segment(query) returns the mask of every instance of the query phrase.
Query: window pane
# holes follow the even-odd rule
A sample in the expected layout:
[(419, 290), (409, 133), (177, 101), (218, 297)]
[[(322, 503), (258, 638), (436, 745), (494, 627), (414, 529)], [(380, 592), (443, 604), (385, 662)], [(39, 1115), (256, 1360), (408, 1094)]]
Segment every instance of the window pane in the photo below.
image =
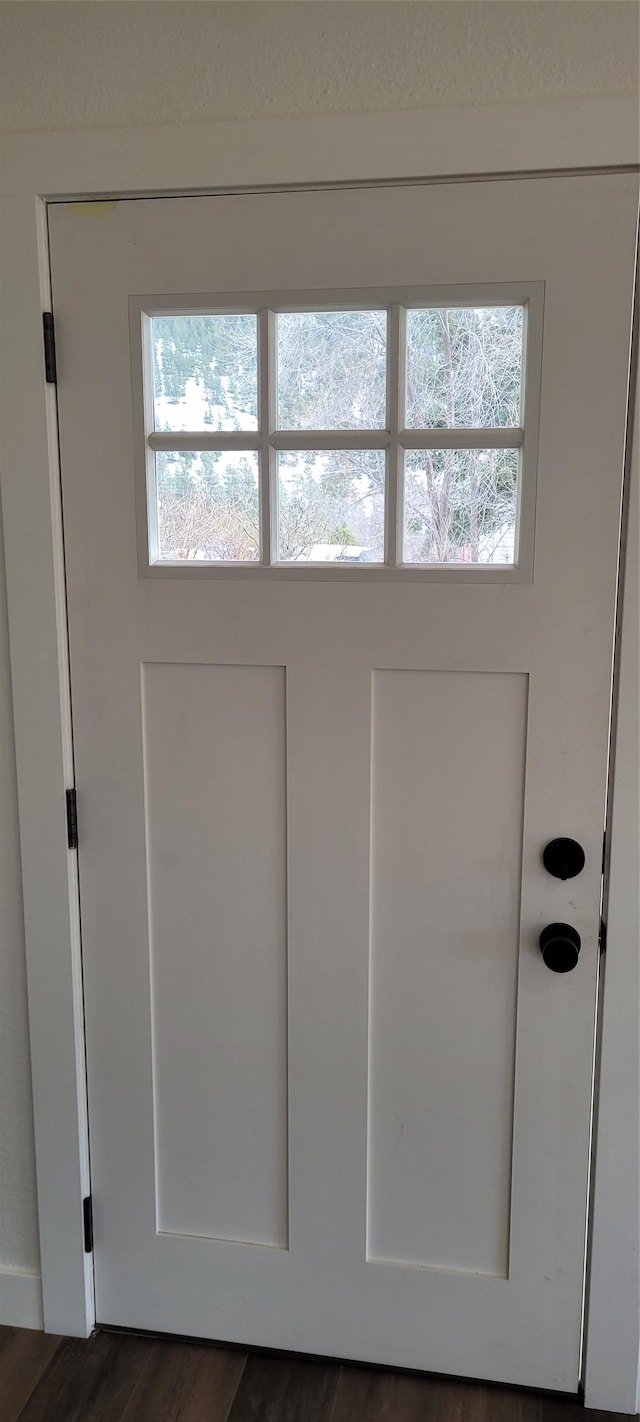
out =
[(208, 315), (155, 317), (152, 322), (154, 385), (154, 427), (156, 431), (211, 430), (255, 430), (257, 426), (257, 317), (253, 314)]
[(164, 560), (237, 561), (257, 561), (260, 555), (259, 518), (259, 472), (258, 455), (254, 452), (202, 451), (197, 453), (157, 452), (156, 460), (159, 559)]
[(346, 451), (288, 452), (279, 454), (278, 482), (279, 560), (284, 561), (327, 562), (382, 562), (384, 550), (385, 451)]
[(443, 308), (407, 311), (406, 428), (445, 428), (520, 427), (523, 331), (523, 307)]
[(386, 427), (386, 351), (387, 317), (385, 311), (342, 311), (336, 312), (287, 313), (277, 316), (277, 376), (278, 427), (282, 429), (312, 429), (323, 430)]
[(470, 450), (409, 450), (405, 456), (404, 499), (404, 541), (403, 562), (408, 563), (514, 564), (515, 546), (519, 451), (506, 449)]

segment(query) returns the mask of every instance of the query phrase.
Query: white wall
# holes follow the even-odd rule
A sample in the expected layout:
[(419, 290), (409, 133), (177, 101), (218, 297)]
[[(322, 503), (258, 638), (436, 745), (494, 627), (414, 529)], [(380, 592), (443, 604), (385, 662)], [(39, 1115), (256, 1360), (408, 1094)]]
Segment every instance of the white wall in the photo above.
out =
[(638, 85), (638, 6), (625, 0), (552, 0), (481, 0), (459, 0), (377, 3), (318, 3), (314, 0), (279, 3), (163, 3), (27, 3), (0, 4), (0, 46), (4, 52), (0, 89), (0, 128), (8, 131), (129, 125), (314, 114), (362, 112), (632, 93)]
[[(554, 0), (498, 0), (419, 0), (376, 0), (234, 3), (179, 3), (151, 0), (75, 3), (0, 3), (0, 132), (359, 112), (630, 94), (638, 88), (638, 6), (631, 0)], [(0, 1322), (12, 1322), (9, 1270), (30, 1271), (37, 1267), (37, 1238), (22, 921), (3, 570), (0, 565)]]
[(4, 590), (4, 550), (0, 526), (0, 1324), (9, 1321), (2, 1306), (2, 1272), (38, 1270), (38, 1258), (33, 1133), (21, 890), (21, 874), (17, 827), (17, 811), (7, 624)]

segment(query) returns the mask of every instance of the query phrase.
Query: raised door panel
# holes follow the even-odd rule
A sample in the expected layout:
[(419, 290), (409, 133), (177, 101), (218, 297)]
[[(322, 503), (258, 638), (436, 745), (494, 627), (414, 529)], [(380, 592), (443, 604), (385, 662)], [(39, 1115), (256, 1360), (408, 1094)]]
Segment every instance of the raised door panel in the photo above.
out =
[(417, 671), (376, 671), (373, 678), (371, 956), (369, 1097), (368, 1258), (507, 1277), (508, 1267), (517, 974), (528, 678), (523, 675)]
[(196, 1235), (286, 1248), (288, 1235), (287, 1164), (287, 1022), (285, 672), (278, 667), (146, 663), (142, 670), (150, 946), (157, 1229), (164, 1233)]

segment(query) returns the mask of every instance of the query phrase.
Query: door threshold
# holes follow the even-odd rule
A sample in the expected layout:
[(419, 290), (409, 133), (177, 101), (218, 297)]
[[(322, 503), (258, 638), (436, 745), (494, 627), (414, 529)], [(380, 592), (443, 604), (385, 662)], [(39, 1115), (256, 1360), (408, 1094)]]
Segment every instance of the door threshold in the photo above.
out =
[(97, 1322), (94, 1331), (146, 1338), (162, 1342), (220, 1348), (232, 1351), (240, 1351), (252, 1356), (264, 1356), (302, 1362), (317, 1363), (416, 1377), (446, 1383), (453, 1383), (490, 1388), (499, 1391), (507, 1390), (520, 1392), (524, 1395), (546, 1397), (563, 1402), (584, 1403), (584, 1390), (581, 1386), (576, 1393), (540, 1388), (532, 1388), (512, 1383), (506, 1383), (463, 1375), (437, 1373), (417, 1369), (339, 1356), (306, 1353), (293, 1350), (271, 1348), (240, 1343), (223, 1339), (214, 1339)]

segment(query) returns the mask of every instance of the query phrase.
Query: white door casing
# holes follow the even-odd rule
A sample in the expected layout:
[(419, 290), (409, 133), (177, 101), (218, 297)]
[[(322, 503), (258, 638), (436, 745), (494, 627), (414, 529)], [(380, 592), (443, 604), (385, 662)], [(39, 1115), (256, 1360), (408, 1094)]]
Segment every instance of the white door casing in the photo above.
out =
[[(123, 203), (97, 220), (65, 204), (51, 210), (53, 294), (59, 334), (61, 444), (76, 759), (84, 827), (81, 868), (99, 1320), (568, 1389), (578, 1384), (590, 1115), (600, 862), (633, 249), (634, 179), (603, 176), (401, 189), (306, 193)], [(138, 577), (126, 298), (134, 293), (545, 281), (545, 316), (534, 584), (419, 581), (360, 585)], [(192, 807), (206, 808), (202, 753), (212, 726), (249, 777), (239, 786), (221, 752), (206, 760), (211, 789), (226, 785), (227, 815), (203, 819), (220, 852), (200, 867)], [(558, 917), (576, 923), (585, 944), (577, 971), (561, 980), (544, 969), (536, 945), (541, 925)], [(587, 848), (587, 870), (569, 889), (544, 875), (538, 858), (546, 838), (573, 830)], [(476, 781), (462, 836), (449, 802), (449, 765)], [(238, 859), (250, 813), (256, 817), (249, 887)], [(393, 858), (401, 836), (430, 848), (424, 861)], [(517, 920), (521, 853), (523, 876), (515, 1067)], [(212, 947), (205, 928), (222, 912), (226, 928)], [(152, 928), (153, 1008), (149, 1013), (149, 922)], [(424, 724), (438, 728), (433, 746), (420, 743)], [(450, 924), (466, 953), (448, 952)], [(215, 1033), (209, 1033), (211, 1003), (220, 1000)], [(475, 873), (473, 905), (462, 889)]]

